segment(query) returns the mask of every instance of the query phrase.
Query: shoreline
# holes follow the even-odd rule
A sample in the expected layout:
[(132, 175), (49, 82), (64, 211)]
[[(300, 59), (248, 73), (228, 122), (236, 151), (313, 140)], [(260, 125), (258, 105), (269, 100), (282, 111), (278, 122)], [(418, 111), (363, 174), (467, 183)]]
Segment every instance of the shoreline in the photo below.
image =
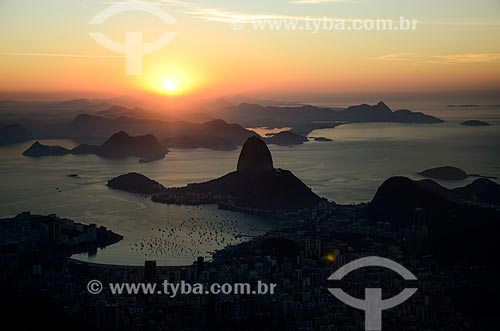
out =
[[(85, 265), (89, 267), (98, 268), (106, 268), (136, 270), (142, 270), (144, 267), (144, 265), (128, 265), (118, 264), (98, 263), (79, 260), (72, 257), (66, 257), (65, 260), (70, 264), (77, 265), (81, 265), (81, 264)], [(192, 263), (191, 265), (177, 265), (173, 266), (157, 265), (157, 268), (166, 269), (180, 269), (192, 267)]]

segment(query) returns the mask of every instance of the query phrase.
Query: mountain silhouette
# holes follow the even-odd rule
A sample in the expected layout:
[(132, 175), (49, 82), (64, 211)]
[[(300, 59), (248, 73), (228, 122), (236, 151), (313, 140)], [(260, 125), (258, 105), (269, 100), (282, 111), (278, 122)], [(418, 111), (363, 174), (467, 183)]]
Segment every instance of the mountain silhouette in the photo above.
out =
[(262, 140), (255, 136), (248, 138), (248, 139), (243, 146), (238, 160), (237, 167), (237, 172), (243, 172), (256, 173), (270, 171), (274, 170), (272, 157), (270, 152), (267, 146)]
[[(500, 213), (498, 209), (500, 202), (500, 185), (490, 180), (482, 178), (465, 187), (451, 190), (443, 187), (431, 180), (414, 181), (404, 177), (392, 177), (385, 181), (379, 188), (376, 194), (366, 210), (368, 218), (375, 223), (382, 222), (388, 223), (393, 229), (399, 229), (401, 237), (395, 240), (401, 240), (404, 245), (421, 230), (425, 223), (427, 236), (423, 242), (423, 249), (422, 254), (435, 254), (447, 263), (464, 259), (474, 259), (475, 263), (491, 263), (491, 254), (498, 251), (499, 247), (498, 235), (500, 234)], [(489, 207), (494, 204), (497, 209)], [(487, 202), (489, 206), (483, 204)]]
[(255, 136), (247, 139), (238, 158), (237, 170), (219, 178), (202, 183), (193, 183), (185, 187), (168, 189), (152, 197), (153, 201), (176, 204), (196, 204), (215, 203), (247, 208), (256, 208), (268, 210), (287, 209), (297, 209), (314, 206), (323, 200), (288, 170), (274, 168), (271, 154), (267, 146), (261, 138)]
[(157, 140), (155, 136), (151, 134), (133, 137), (123, 131), (120, 131), (109, 138), (99, 147), (96, 154), (103, 157), (116, 158), (132, 156), (153, 160), (163, 158), (168, 152), (166, 148)]
[(428, 225), (437, 232), (446, 232), (455, 231), (466, 228), (472, 225), (477, 225), (481, 222), (489, 222), (498, 218), (498, 214), (493, 208), (484, 208), (477, 203), (500, 205), (500, 185), (490, 180), (482, 178), (463, 188), (448, 189), (431, 180), (414, 181), (405, 177), (393, 177), (386, 180), (378, 189), (368, 208), (370, 216), (374, 219), (384, 220), (396, 227), (404, 227), (412, 224), (414, 210), (418, 208), (425, 210)]
[(493, 181), (487, 178), (479, 178), (464, 187), (455, 188), (451, 190), (452, 196), (457, 199), (474, 203), (486, 204), (489, 205), (500, 206), (500, 185)]
[(22, 126), (18, 124), (5, 125), (7, 126), (0, 127), (0, 146), (18, 143), (32, 139), (32, 134), (26, 129)]
[(204, 148), (218, 150), (234, 150), (235, 146), (242, 145), (248, 137), (255, 135), (253, 131), (248, 130), (237, 124), (231, 124), (219, 119), (212, 120), (202, 123), (193, 123), (181, 121), (168, 121), (148, 119), (140, 119), (131, 117), (123, 116), (115, 118), (109, 118), (87, 114), (81, 114), (74, 119), (70, 126), (71, 135), (94, 140), (98, 138), (108, 136), (113, 132), (124, 131), (136, 135), (152, 134), (160, 139), (160, 140), (167, 148)]
[(33, 157), (50, 156), (72, 154), (78, 155), (93, 154), (107, 158), (139, 157), (141, 162), (148, 162), (164, 158), (168, 151), (152, 134), (134, 137), (123, 131), (120, 131), (109, 138), (101, 146), (83, 144), (69, 150), (60, 146), (50, 146), (42, 145), (37, 141), (23, 153), (23, 155)]
[(292, 106), (262, 106), (258, 104), (247, 103), (243, 103), (237, 106), (227, 107), (209, 112), (212, 116), (239, 123), (246, 126), (270, 126), (275, 127), (282, 126), (301, 127), (306, 124), (317, 126), (322, 122), (326, 125), (332, 122), (356, 123), (371, 122), (423, 123), (444, 123), (441, 119), (418, 112), (413, 112), (405, 109), (401, 110), (393, 111), (383, 102), (379, 102), (378, 104), (374, 105), (363, 104), (342, 109), (335, 109), (310, 105)]

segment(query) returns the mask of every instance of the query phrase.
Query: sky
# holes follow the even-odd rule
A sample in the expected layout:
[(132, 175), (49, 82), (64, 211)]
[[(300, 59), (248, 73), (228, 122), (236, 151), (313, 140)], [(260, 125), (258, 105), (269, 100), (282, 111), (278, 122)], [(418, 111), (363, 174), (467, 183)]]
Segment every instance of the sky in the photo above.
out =
[[(144, 1), (173, 18), (177, 24), (168, 24), (154, 14), (136, 11), (124, 12), (110, 17), (101, 24), (88, 24), (96, 15), (118, 2), (94, 0), (0, 0), (0, 97), (40, 96), (78, 97), (130, 95), (152, 93), (170, 98), (212, 98), (236, 94), (294, 100), (342, 101), (350, 98), (361, 101), (394, 98), (460, 99), (459, 102), (482, 103), (499, 103), (500, 86), (500, 0), (312, 0), (194, 1), (166, 0)], [(166, 32), (176, 32), (175, 37), (158, 50), (142, 56), (141, 75), (128, 75), (125, 55), (106, 48), (90, 36), (91, 32), (99, 32), (115, 42), (124, 44), (127, 33), (141, 32), (144, 43), (155, 41)], [(418, 19), (415, 30), (393, 31), (353, 30), (354, 19), (369, 24), (381, 19), (390, 20), (399, 27), (400, 17), (410, 21)], [(333, 30), (329, 24), (336, 21), (338, 29)]]

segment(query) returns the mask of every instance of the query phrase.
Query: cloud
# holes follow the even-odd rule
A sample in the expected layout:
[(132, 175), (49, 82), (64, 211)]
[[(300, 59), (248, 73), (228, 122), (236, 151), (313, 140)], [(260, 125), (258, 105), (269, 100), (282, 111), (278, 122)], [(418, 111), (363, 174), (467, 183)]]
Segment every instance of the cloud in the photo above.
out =
[(121, 58), (125, 56), (121, 55), (100, 55), (82, 54), (60, 53), (52, 53), (30, 52), (14, 52), (0, 51), (0, 57), (1, 55), (10, 56), (27, 56), (50, 57), (60, 57), (83, 58)]
[[(231, 23), (235, 22), (248, 23), (257, 20), (278, 19), (304, 21), (311, 20), (320, 20), (325, 17), (313, 17), (289, 15), (278, 13), (247, 13), (232, 11), (222, 8), (208, 7), (193, 3), (181, 0), (152, 0), (152, 3), (158, 5), (168, 5), (179, 8), (185, 13), (205, 21), (224, 23)], [(500, 21), (431, 21), (419, 20), (419, 25), (440, 26), (486, 27), (495, 27), (500, 26)], [(366, 1), (364, 0), (290, 0), (290, 3), (299, 4), (351, 3), (358, 3)], [(353, 18), (331, 17), (334, 19), (345, 21), (353, 21), (359, 18)], [(380, 17), (376, 18), (372, 18), (373, 20), (380, 19), (385, 19), (385, 17)], [(400, 19), (396, 17), (394, 20)]]
[(210, 8), (201, 9), (189, 11), (186, 12), (203, 20), (214, 22), (227, 23), (235, 22), (246, 23), (254, 22), (260, 20), (291, 20), (302, 21), (311, 20), (312, 18), (304, 16), (299, 16), (276, 14), (253, 14), (233, 12), (220, 9)]
[(419, 24), (435, 26), (452, 26), (473, 27), (496, 27), (500, 26), (500, 21), (447, 21), (449, 22), (441, 21), (419, 21)]
[(296, 4), (319, 4), (332, 3), (351, 2), (351, 3), (355, 2), (359, 2), (362, 0), (292, 0), (291, 3)]
[[(272, 13), (247, 13), (232, 11), (222, 8), (214, 8), (201, 6), (196, 4), (180, 0), (156, 0), (156, 3), (160, 2), (166, 4), (178, 7), (185, 13), (193, 16), (201, 20), (212, 22), (225, 23), (235, 23), (233, 22), (248, 23), (260, 20), (294, 20), (299, 21), (320, 20), (325, 17), (314, 17), (291, 15)], [(357, 0), (329, 0), (329, 2), (338, 2), (355, 1)], [(346, 21), (351, 21), (355, 19), (339, 18), (335, 19)], [(296, 0), (299, 1), (311, 1), (310, 3), (317, 1), (326, 1), (324, 0)]]
[(437, 55), (428, 54), (408, 53), (392, 53), (370, 58), (372, 60), (380, 62), (401, 63), (424, 64), (455, 64), (478, 63), (491, 63), (500, 62), (500, 53), (467, 53), (459, 54)]
[(500, 62), (500, 53), (480, 53), (478, 54), (463, 54), (449, 55), (441, 58), (450, 63), (477, 63)]

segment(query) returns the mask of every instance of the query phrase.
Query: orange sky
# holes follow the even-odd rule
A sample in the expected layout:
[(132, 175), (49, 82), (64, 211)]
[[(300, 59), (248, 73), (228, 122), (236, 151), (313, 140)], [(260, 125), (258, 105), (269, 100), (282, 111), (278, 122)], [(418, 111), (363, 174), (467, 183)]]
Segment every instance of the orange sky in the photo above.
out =
[[(174, 96), (191, 96), (206, 98), (235, 94), (260, 96), (271, 95), (289, 97), (322, 94), (383, 94), (467, 91), (482, 96), (484, 91), (500, 91), (500, 2), (489, 0), (474, 1), (456, 0), (406, 2), (389, 0), (359, 1), (309, 1), (257, 1), (253, 4), (237, 5), (228, 1), (157, 1), (153, 3), (168, 13), (178, 22), (174, 25), (166, 25), (159, 19), (147, 13), (134, 12), (117, 15), (101, 25), (92, 26), (87, 23), (97, 14), (111, 5), (108, 1), (88, 0), (61, 1), (5, 0), (0, 3), (0, 71), (0, 94), (29, 92), (57, 94), (64, 92), (81, 96), (156, 93)], [(303, 25), (307, 18), (323, 18), (388, 18), (398, 22), (400, 16), (420, 20), (416, 31), (306, 31), (298, 29), (293, 31), (256, 31), (252, 23), (255, 18), (297, 20)], [(148, 42), (168, 31), (178, 32), (174, 40), (158, 51), (143, 57), (143, 75), (133, 76), (127, 75), (123, 56), (99, 45), (88, 33), (100, 31), (111, 39), (123, 43), (126, 32), (141, 31)], [(236, 21), (245, 23), (243, 30), (236, 30), (230, 25)]]

